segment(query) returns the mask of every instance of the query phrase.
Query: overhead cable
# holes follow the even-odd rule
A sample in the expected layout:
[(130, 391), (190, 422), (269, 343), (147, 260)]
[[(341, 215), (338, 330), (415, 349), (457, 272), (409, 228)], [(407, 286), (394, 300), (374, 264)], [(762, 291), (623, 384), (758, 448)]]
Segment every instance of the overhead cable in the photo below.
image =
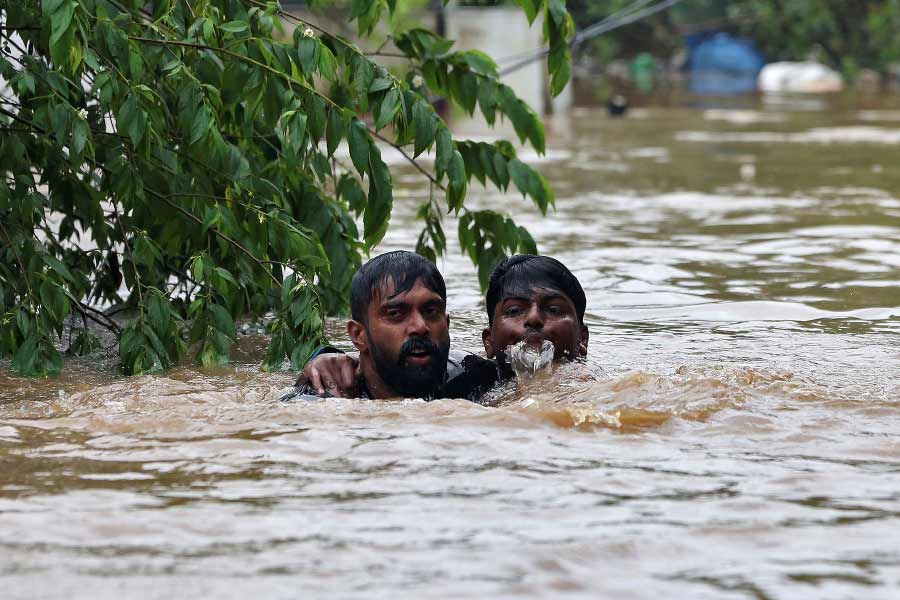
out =
[[(599, 22), (590, 26), (591, 28), (601, 24), (608, 24), (617, 22), (656, 0), (636, 0), (635, 2), (614, 13), (608, 15)], [(502, 64), (520, 60), (524, 58), (532, 56), (544, 48), (529, 50), (513, 55), (504, 57), (497, 60), (498, 64)], [(573, 40), (573, 46), (577, 43), (582, 43)]]
[[(637, 0), (635, 3), (578, 32), (575, 37), (570, 43), (570, 48), (575, 48), (590, 39), (636, 21), (668, 9), (681, 2), (683, 0), (665, 0), (655, 5), (647, 6), (652, 0)], [(505, 59), (518, 59), (514, 63), (499, 70), (499, 76), (508, 74), (545, 57), (549, 54), (549, 48), (540, 48), (525, 54)]]

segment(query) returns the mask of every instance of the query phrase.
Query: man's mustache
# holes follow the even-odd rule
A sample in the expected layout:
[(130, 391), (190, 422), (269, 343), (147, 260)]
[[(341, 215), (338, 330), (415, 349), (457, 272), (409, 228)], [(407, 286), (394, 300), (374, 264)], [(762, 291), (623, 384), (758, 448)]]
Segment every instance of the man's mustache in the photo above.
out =
[(420, 353), (424, 352), (435, 358), (439, 352), (438, 346), (429, 338), (425, 337), (411, 337), (405, 341), (400, 350), (398, 360), (399, 364), (404, 364), (409, 355), (413, 353)]

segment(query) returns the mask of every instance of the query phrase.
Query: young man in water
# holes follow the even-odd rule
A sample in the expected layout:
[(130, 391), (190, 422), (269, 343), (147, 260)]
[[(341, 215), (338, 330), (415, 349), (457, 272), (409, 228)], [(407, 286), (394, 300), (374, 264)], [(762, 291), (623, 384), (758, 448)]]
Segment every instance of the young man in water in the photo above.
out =
[[(496, 383), (514, 376), (506, 350), (524, 340), (527, 348), (537, 349), (546, 341), (553, 343), (553, 360), (558, 362), (586, 357), (589, 334), (583, 321), (586, 303), (584, 292), (576, 277), (559, 261), (546, 256), (516, 255), (499, 263), (491, 274), (486, 301), (489, 325), (482, 333), (486, 355), (497, 362), (487, 361), (474, 355), (450, 362), (452, 371), (440, 393), (444, 397), (463, 397), (476, 400)], [(304, 372), (310, 388), (322, 395), (356, 396), (356, 365), (352, 358), (342, 354), (320, 354), (306, 364)]]
[(553, 362), (569, 361), (587, 356), (589, 333), (583, 321), (586, 305), (585, 293), (576, 277), (559, 261), (547, 256), (515, 255), (500, 262), (491, 274), (486, 300), (489, 326), (483, 330), (482, 336), (486, 357), (495, 359), (501, 378), (513, 377), (508, 349), (524, 341), (525, 347), (535, 352), (540, 350), (545, 341), (553, 343)]
[[(449, 347), (449, 318), (446, 311), (446, 290), (444, 280), (434, 264), (413, 252), (398, 251), (381, 255), (369, 261), (356, 273), (351, 284), (351, 319), (346, 326), (350, 339), (359, 352), (358, 369), (349, 359), (337, 364), (338, 375), (328, 374), (324, 386), (317, 372), (308, 373), (305, 382), (302, 377), (296, 390), (282, 400), (307, 396), (344, 395), (366, 398), (420, 397), (432, 398), (448, 394), (468, 396), (474, 393), (472, 389), (460, 386), (462, 379), (448, 386), (448, 364), (458, 371), (462, 366), (452, 359), (448, 363)], [(470, 369), (479, 361), (488, 362), (473, 356), (464, 361)], [(341, 381), (344, 385), (340, 391), (335, 388), (334, 381)]]

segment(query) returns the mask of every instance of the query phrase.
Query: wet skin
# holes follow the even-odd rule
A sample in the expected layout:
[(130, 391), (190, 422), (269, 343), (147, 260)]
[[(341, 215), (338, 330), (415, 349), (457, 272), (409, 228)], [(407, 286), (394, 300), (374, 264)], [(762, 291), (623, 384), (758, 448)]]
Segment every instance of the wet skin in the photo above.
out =
[(508, 367), (504, 351), (510, 346), (522, 341), (539, 348), (543, 340), (550, 340), (555, 346), (554, 361), (571, 360), (586, 356), (589, 335), (587, 327), (580, 323), (575, 305), (567, 295), (554, 288), (534, 288), (528, 297), (505, 297), (495, 307), (492, 326), (483, 330), (483, 341), (487, 357), (497, 359), (500, 365)]
[[(382, 376), (384, 369), (379, 372), (378, 364), (395, 366), (399, 375), (405, 373), (410, 377), (436, 379), (435, 386), (441, 383), (446, 367), (446, 352), (449, 348), (449, 317), (446, 312), (446, 303), (437, 293), (429, 289), (419, 281), (407, 292), (394, 294), (395, 284), (390, 279), (375, 293), (368, 307), (366, 324), (352, 320), (348, 322), (348, 332), (351, 340), (360, 353), (360, 371), (373, 395), (378, 398), (398, 397), (405, 395)], [(434, 352), (425, 351), (424, 345), (444, 350), (442, 359)]]

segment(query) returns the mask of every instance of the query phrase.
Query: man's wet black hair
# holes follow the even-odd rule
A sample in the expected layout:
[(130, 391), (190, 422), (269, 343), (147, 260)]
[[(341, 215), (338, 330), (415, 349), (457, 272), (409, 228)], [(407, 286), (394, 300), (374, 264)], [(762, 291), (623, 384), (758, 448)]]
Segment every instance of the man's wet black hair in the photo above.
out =
[(357, 272), (352, 280), (350, 294), (351, 315), (354, 320), (367, 324), (368, 307), (377, 292), (389, 281), (394, 281), (394, 295), (408, 292), (420, 279), (426, 288), (436, 293), (446, 302), (446, 289), (444, 280), (434, 263), (419, 255), (408, 251), (393, 251), (378, 256), (365, 263)]
[(495, 307), (504, 299), (510, 297), (529, 297), (536, 288), (549, 288), (562, 292), (571, 299), (576, 309), (580, 324), (583, 324), (586, 302), (584, 291), (576, 277), (559, 261), (551, 257), (522, 254), (513, 256), (503, 260), (496, 266), (490, 277), (486, 300), (489, 325), (493, 324)]

